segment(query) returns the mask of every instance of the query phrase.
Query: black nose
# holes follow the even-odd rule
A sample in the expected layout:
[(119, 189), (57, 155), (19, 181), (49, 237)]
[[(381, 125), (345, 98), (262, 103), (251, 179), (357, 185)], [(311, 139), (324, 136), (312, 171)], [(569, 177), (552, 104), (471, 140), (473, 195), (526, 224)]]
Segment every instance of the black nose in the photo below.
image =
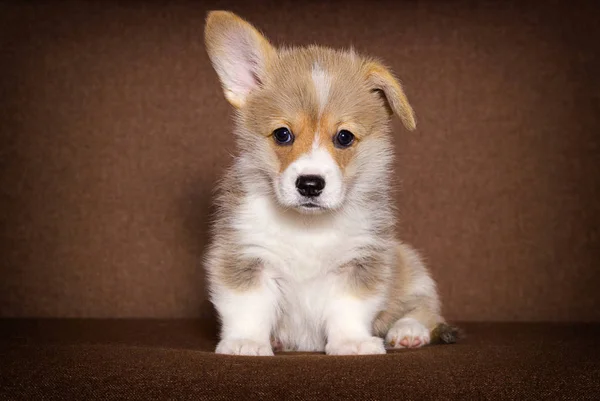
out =
[(302, 175), (297, 178), (296, 182), (296, 186), (299, 193), (304, 196), (309, 197), (316, 197), (320, 195), (325, 186), (325, 180), (321, 176), (313, 175)]

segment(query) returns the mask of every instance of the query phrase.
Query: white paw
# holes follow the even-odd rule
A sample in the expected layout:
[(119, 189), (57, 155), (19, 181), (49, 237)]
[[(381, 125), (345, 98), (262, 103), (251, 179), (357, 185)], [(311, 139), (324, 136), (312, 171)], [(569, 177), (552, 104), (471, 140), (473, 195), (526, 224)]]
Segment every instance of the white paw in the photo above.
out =
[(397, 321), (394, 325), (388, 332), (386, 338), (386, 343), (390, 345), (393, 348), (414, 348), (423, 346), (429, 344), (430, 340), (430, 332), (425, 326), (415, 319), (411, 318), (404, 318)]
[(328, 342), (325, 348), (326, 354), (331, 355), (359, 355), (380, 354), (384, 354), (386, 353), (382, 338), (376, 337), (366, 337), (368, 338), (341, 340), (343, 341)]
[(274, 355), (273, 351), (269, 343), (262, 343), (247, 339), (223, 339), (218, 344), (215, 352), (218, 354), (241, 355), (256, 356), (270, 356)]

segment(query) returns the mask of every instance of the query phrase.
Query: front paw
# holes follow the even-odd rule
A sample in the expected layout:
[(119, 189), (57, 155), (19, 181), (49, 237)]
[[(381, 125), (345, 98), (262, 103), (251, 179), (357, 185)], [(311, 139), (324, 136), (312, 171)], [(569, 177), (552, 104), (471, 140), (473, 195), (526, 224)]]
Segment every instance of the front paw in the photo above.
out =
[(350, 339), (328, 342), (325, 348), (326, 354), (331, 355), (358, 355), (381, 354), (385, 354), (386, 352), (382, 339), (378, 337), (365, 337), (367, 338), (355, 339)]
[(218, 344), (215, 352), (218, 354), (241, 355), (252, 356), (273, 356), (274, 354), (270, 344), (268, 343), (263, 343), (248, 339), (223, 339)]

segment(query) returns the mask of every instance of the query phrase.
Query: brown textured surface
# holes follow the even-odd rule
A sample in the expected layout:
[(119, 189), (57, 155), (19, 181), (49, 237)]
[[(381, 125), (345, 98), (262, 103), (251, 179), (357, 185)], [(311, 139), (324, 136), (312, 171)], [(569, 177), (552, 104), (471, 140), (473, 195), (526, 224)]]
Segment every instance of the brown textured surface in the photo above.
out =
[[(403, 80), (418, 117), (418, 133), (408, 135), (396, 121), (398, 159), (396, 168), (404, 190), (398, 196), (403, 237), (425, 253), (439, 285), (448, 318), (464, 320), (600, 320), (600, 235), (600, 186), (597, 176), (600, 145), (599, 27), (595, 2), (389, 2), (171, 2), (5, 2), (0, 7), (0, 316), (191, 317), (201, 314), (204, 293), (199, 263), (205, 243), (211, 188), (232, 152), (230, 113), (202, 45), (203, 19), (208, 8), (228, 8), (245, 16), (278, 43), (348, 46), (384, 58)], [(194, 368), (193, 358), (179, 364), (177, 351), (154, 351), (154, 363), (166, 357), (175, 369)], [(79, 348), (45, 348), (46, 364)], [(80, 357), (91, 363), (101, 356), (103, 348), (88, 348)], [(107, 375), (119, 351), (111, 348), (105, 367)], [(131, 350), (132, 363), (146, 357), (142, 350)], [(10, 352), (28, 354), (34, 349), (24, 348)], [(254, 362), (255, 369), (273, 362)]]
[(506, 399), (593, 400), (600, 394), (600, 324), (466, 324), (467, 338), (458, 344), (399, 351), (384, 355), (357, 357), (330, 357), (318, 354), (280, 354), (273, 357), (236, 357), (217, 355), (211, 352), (215, 344), (211, 327), (197, 321), (17, 321), (0, 320), (0, 358), (0, 399), (23, 400), (56, 399), (103, 399), (218, 399), (222, 400), (281, 399), (371, 400), (380, 399)]

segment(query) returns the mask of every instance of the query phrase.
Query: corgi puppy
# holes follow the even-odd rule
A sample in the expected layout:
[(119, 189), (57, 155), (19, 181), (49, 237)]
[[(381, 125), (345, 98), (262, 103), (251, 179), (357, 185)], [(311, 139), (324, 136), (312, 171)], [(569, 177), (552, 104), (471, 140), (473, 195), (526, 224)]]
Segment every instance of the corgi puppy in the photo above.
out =
[(355, 53), (314, 46), (302, 48), (276, 48), (251, 24), (231, 12), (213, 11), (208, 14), (205, 30), (207, 52), (221, 83), (226, 98), (237, 111), (234, 133), (240, 151), (219, 186), (216, 220), (213, 225), (212, 238), (205, 260), (210, 296), (221, 320), (221, 334), (216, 353), (239, 355), (273, 355), (274, 351), (323, 351), (329, 355), (384, 354), (388, 348), (411, 348), (423, 346), (433, 341), (454, 342), (456, 332), (442, 319), (436, 286), (417, 252), (396, 239), (390, 186), (393, 152), (390, 118), (395, 113), (408, 130), (416, 129), (414, 113), (400, 84), (388, 69), (378, 61)]

